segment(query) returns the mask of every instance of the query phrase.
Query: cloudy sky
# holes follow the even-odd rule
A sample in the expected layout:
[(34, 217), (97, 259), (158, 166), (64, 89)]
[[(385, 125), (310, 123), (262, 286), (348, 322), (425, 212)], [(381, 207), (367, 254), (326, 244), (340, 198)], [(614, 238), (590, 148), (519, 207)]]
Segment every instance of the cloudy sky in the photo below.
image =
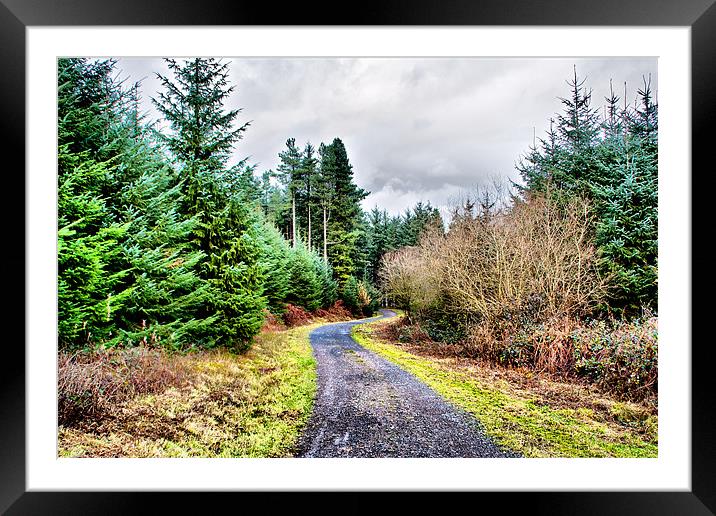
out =
[[(601, 107), (608, 92), (610, 78), (621, 98), (627, 82), (627, 100), (633, 103), (644, 76), (651, 74), (653, 90), (658, 91), (656, 58), (546, 58), (540, 59), (494, 58), (224, 58), (231, 63), (231, 83), (237, 86), (226, 108), (242, 108), (238, 123), (252, 122), (235, 149), (236, 160), (250, 156), (250, 163), (258, 163), (257, 172), (278, 166), (278, 153), (285, 148), (286, 139), (293, 136), (301, 146), (309, 141), (315, 145), (340, 137), (345, 144), (354, 169), (356, 184), (372, 193), (362, 204), (367, 210), (376, 205), (395, 214), (423, 199), (441, 207), (473, 187), (501, 176), (519, 180), (514, 164), (533, 141), (533, 129), (539, 138), (549, 126), (549, 119), (561, 110), (559, 97), (570, 95), (566, 80), (573, 76), (573, 64), (593, 91), (593, 106)], [(162, 59), (122, 58), (118, 64), (124, 78), (142, 81), (143, 106), (152, 120), (158, 117), (149, 100), (160, 86), (155, 73), (169, 74)]]

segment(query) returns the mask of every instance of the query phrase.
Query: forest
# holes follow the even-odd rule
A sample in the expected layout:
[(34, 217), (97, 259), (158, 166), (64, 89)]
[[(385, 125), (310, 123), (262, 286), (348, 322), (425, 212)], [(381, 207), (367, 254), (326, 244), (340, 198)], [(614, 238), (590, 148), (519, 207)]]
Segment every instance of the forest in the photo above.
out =
[(249, 125), (234, 127), (239, 111), (226, 111), (222, 105), (234, 88), (227, 84), (227, 65), (208, 58), (184, 62), (168, 61), (173, 77), (161, 77), (164, 90), (153, 102), (164, 117), (166, 131), (159, 131), (139, 113), (138, 86), (124, 87), (112, 60), (61, 59), (58, 64), (58, 312), (60, 349), (159, 342), (171, 349), (226, 347), (239, 351), (246, 349), (262, 325), (266, 312), (281, 316), (290, 304), (312, 312), (340, 301), (356, 315), (373, 313), (380, 299), (376, 286), (378, 264), (385, 251), (416, 243), (423, 227), (441, 218), (436, 208), (421, 203), (401, 216), (390, 216), (384, 211), (363, 212), (359, 203), (368, 194), (355, 184), (347, 151), (340, 137), (316, 147), (307, 142), (303, 147), (288, 137), (278, 170), (267, 170), (259, 177), (250, 163), (228, 163), (230, 152)]
[[(114, 59), (61, 58), (58, 62), (58, 338), (60, 369), (60, 424), (69, 425), (100, 409), (97, 374), (107, 382), (106, 364), (90, 372), (106, 351), (149, 349), (169, 357), (215, 351), (246, 355), (267, 328), (291, 326), (323, 317), (359, 318), (374, 315), (380, 306), (396, 307), (406, 314), (384, 331), (395, 341), (421, 343), (502, 367), (554, 374), (589, 382), (625, 400), (657, 403), (657, 241), (658, 109), (648, 77), (632, 102), (614, 92), (598, 107), (576, 70), (549, 131), (515, 160), (522, 182), (502, 182), (473, 188), (451, 206), (449, 221), (427, 200), (396, 216), (378, 207), (365, 211), (360, 203), (370, 194), (356, 183), (349, 153), (339, 135), (327, 142), (298, 142), (288, 133), (275, 170), (261, 170), (248, 160), (232, 162), (232, 152), (252, 125), (224, 104), (234, 92), (227, 61), (208, 58), (166, 61), (170, 74), (160, 75), (161, 91), (151, 100), (162, 119), (150, 121), (140, 107), (140, 84), (126, 84)], [(131, 392), (162, 390), (181, 367), (160, 366), (162, 380), (146, 379)], [(122, 367), (152, 369), (146, 356), (124, 360)]]

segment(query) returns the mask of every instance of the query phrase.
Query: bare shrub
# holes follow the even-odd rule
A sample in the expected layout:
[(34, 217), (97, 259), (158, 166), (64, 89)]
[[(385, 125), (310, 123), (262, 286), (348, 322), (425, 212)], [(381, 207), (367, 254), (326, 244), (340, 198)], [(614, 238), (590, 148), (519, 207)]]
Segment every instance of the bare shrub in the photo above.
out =
[(394, 303), (406, 310), (409, 318), (415, 313), (423, 311), (435, 301), (438, 287), (437, 279), (431, 270), (431, 263), (427, 260), (429, 256), (423, 247), (406, 247), (387, 253), (382, 259), (379, 274), (382, 287)]
[[(409, 312), (411, 325), (429, 333), (431, 339), (450, 343), (450, 323), (459, 320), (467, 329), (466, 335), (457, 341), (464, 355), (488, 359), (509, 366), (526, 367), (555, 374), (580, 375), (625, 398), (642, 399), (655, 396), (657, 381), (657, 353), (656, 318), (638, 322), (603, 321), (584, 323), (604, 297), (608, 279), (599, 275), (597, 250), (592, 241), (593, 220), (588, 201), (578, 198), (556, 200), (553, 195), (532, 196), (508, 206), (498, 192), (482, 191), (453, 209), (453, 217), (447, 235), (437, 231), (425, 233), (417, 246), (390, 253), (384, 258), (380, 272), (384, 291)], [(419, 341), (420, 337), (410, 328), (403, 328), (398, 338)]]
[(550, 194), (515, 201), (511, 206), (505, 201), (506, 193), (497, 186), (490, 189), (482, 189), (453, 208), (453, 216), (447, 235), (435, 230), (426, 232), (416, 247), (404, 248), (385, 255), (379, 272), (384, 291), (418, 320), (429, 321), (425, 328), (432, 328), (436, 321), (446, 321), (433, 334), (459, 335), (461, 330), (452, 331), (447, 323), (459, 320), (469, 337), (463, 341), (470, 352), (504, 360), (504, 347), (512, 342), (514, 354), (508, 361), (522, 362), (536, 359), (540, 365), (569, 361), (569, 354), (557, 338), (547, 339), (555, 345), (548, 349), (542, 341), (532, 342), (527, 335), (535, 326), (553, 320), (555, 333), (569, 320), (585, 317), (604, 296), (606, 281), (598, 273), (596, 248), (591, 240), (592, 217), (587, 201), (577, 198), (558, 203)]
[(442, 287), (452, 303), (471, 314), (475, 321), (493, 322), (495, 319), (526, 316), (533, 320), (542, 320), (555, 317), (584, 315), (603, 296), (604, 282), (598, 273), (596, 265), (596, 249), (590, 240), (591, 216), (586, 201), (575, 198), (562, 207), (546, 196), (532, 198), (525, 202), (518, 202), (509, 211), (493, 213), (483, 211), (473, 216), (468, 211), (456, 218), (443, 246), (435, 250), (441, 254), (433, 260)]

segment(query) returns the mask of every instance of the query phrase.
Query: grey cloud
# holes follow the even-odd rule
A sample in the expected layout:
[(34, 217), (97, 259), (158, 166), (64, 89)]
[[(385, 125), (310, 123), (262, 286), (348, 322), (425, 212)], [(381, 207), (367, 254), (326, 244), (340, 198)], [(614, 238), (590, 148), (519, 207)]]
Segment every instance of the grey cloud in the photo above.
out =
[[(609, 81), (612, 77), (617, 95), (622, 95), (624, 81), (628, 81), (628, 102), (633, 101), (644, 74), (652, 73), (652, 89), (658, 90), (656, 58), (503, 58), (371, 58), (227, 58), (231, 63), (231, 79), (237, 87), (227, 107), (243, 109), (238, 122), (253, 121), (236, 148), (236, 160), (250, 155), (260, 171), (275, 167), (287, 138), (294, 137), (302, 145), (309, 140), (315, 145), (339, 137), (345, 142), (358, 185), (372, 192), (363, 205), (370, 208), (376, 203), (396, 214), (420, 199), (443, 205), (460, 192), (495, 175), (518, 180), (514, 165), (532, 142), (534, 132), (539, 139), (549, 127), (549, 118), (562, 109), (558, 97), (570, 95), (565, 81), (571, 78), (574, 63), (580, 77), (587, 77), (587, 85), (593, 88), (593, 106), (601, 106), (609, 91)], [(161, 59), (121, 59), (119, 65), (133, 80), (146, 76), (143, 86), (146, 108), (154, 117), (148, 98), (155, 94), (158, 83), (151, 72), (167, 73)]]

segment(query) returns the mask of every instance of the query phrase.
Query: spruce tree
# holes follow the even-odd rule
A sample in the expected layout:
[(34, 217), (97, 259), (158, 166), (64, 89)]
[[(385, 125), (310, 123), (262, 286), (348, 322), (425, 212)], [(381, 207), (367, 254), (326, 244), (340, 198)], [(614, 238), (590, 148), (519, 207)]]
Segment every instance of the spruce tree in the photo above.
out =
[(121, 250), (127, 234), (127, 224), (118, 217), (115, 209), (116, 199), (109, 194), (122, 188), (117, 171), (122, 165), (112, 132), (121, 119), (122, 91), (114, 75), (114, 60), (72, 59), (58, 60), (58, 340), (62, 347), (92, 346), (116, 336), (116, 317), (131, 292), (132, 286), (127, 280), (131, 265)]
[(187, 216), (199, 218), (195, 232), (195, 248), (207, 255), (200, 265), (201, 276), (210, 282), (210, 301), (200, 316), (219, 319), (200, 340), (206, 345), (222, 344), (238, 350), (245, 349), (261, 326), (266, 300), (263, 295), (265, 278), (259, 262), (260, 244), (257, 233), (259, 221), (234, 188), (235, 168), (228, 167), (228, 160), (236, 142), (241, 138), (249, 123), (234, 127), (240, 109), (226, 110), (224, 104), (235, 87), (228, 84), (228, 64), (215, 59), (196, 58), (179, 63), (171, 58), (166, 60), (173, 77), (158, 76), (164, 89), (153, 101), (169, 126), (163, 137), (176, 162), (183, 179), (182, 209)]
[(602, 272), (610, 278), (609, 305), (614, 312), (630, 315), (638, 314), (643, 306), (656, 307), (657, 285), (658, 109), (653, 99), (649, 81), (645, 79), (644, 87), (638, 91), (639, 104), (636, 108), (620, 107), (620, 99), (611, 88), (604, 107), (604, 117), (600, 119), (599, 110), (591, 106), (591, 93), (575, 72), (574, 80), (569, 81), (572, 96), (562, 100), (564, 109), (539, 145), (535, 142), (517, 166), (525, 183), (520, 189), (524, 192), (548, 192), (556, 197), (578, 195), (592, 200), (595, 215), (594, 237), (599, 249)]

